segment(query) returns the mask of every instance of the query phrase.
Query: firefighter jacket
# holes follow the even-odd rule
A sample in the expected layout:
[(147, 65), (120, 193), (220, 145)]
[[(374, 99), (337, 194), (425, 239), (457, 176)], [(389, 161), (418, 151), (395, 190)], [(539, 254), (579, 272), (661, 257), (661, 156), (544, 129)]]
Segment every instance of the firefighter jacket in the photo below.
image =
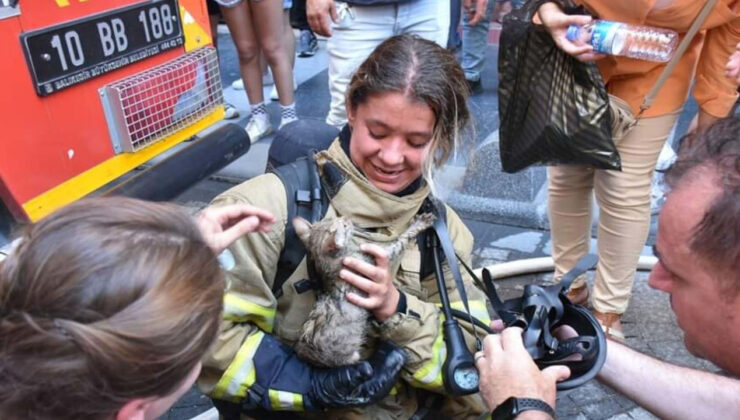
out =
[[(228, 249), (233, 256), (233, 264), (228, 264), (223, 319), (218, 340), (205, 357), (199, 387), (213, 398), (238, 402), (243, 399), (262, 371), (275, 371), (260, 365), (259, 348), (264, 336), (272, 335), (290, 347), (297, 341), (303, 324), (316, 301), (316, 291), (298, 293), (292, 285), (308, 277), (305, 258), (282, 286), (282, 293), (278, 299), (271, 291), (277, 262), (285, 241), (284, 234), (287, 218), (285, 190), (278, 176), (268, 173), (249, 180), (221, 194), (212, 202), (215, 206), (236, 203), (248, 203), (271, 211), (278, 220), (269, 233), (250, 233), (237, 241)], [(407, 359), (399, 382), (385, 399), (375, 405), (350, 409), (335, 409), (319, 413), (307, 411), (300, 395), (272, 384), (266, 392), (270, 398), (271, 409), (301, 411), (301, 416), (328, 418), (388, 418), (407, 419), (417, 411), (421, 394), (444, 394), (442, 371), (446, 353), (442, 330), (443, 318), (434, 273), (420, 280), (420, 251), (415, 242), (403, 253), (393, 282), (406, 297), (406, 310), (402, 313), (396, 313), (384, 322), (371, 321), (371, 329), (378, 338), (392, 341), (406, 350)], [(341, 181), (334, 191), (329, 191), (330, 204), (325, 217), (349, 216), (355, 225), (373, 230), (373, 240), (380, 243), (392, 241), (409, 225), (430, 192), (424, 182), (415, 192), (400, 197), (382, 191), (373, 186), (350, 160), (344, 144), (336, 139), (328, 149), (315, 155), (320, 172), (325, 179), (325, 165), (332, 165), (341, 171)], [(469, 265), (474, 238), (455, 212), (447, 206), (446, 219), (449, 233), (457, 254)], [(479, 394), (459, 398), (445, 397), (441, 413), (446, 418), (474, 418), (486, 409)], [(487, 325), (490, 320), (483, 293), (473, 285), (468, 273), (463, 272), (471, 313)], [(453, 308), (465, 310), (446, 262), (444, 268), (448, 293)], [(460, 319), (470, 351), (476, 351), (471, 326)]]

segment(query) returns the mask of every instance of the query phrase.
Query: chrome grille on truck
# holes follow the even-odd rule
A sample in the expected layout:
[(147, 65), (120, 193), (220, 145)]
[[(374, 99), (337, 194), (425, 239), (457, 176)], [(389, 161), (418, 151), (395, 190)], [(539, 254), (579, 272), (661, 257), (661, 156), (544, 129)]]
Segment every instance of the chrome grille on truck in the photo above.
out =
[(176, 132), (194, 123), (223, 104), (223, 97), (216, 50), (211, 47), (206, 47), (191, 52), (177, 59), (105, 86), (99, 90), (115, 153), (135, 152)]

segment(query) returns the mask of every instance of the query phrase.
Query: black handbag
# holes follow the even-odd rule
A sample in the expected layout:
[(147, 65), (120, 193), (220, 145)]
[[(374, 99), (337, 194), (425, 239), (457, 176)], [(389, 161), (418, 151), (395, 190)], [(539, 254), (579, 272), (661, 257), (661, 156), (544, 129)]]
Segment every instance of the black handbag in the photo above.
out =
[[(513, 173), (534, 164), (580, 164), (602, 169), (621, 169), (620, 158), (612, 138), (609, 98), (597, 66), (593, 63), (582, 63), (558, 48), (545, 28), (532, 23), (533, 16), (544, 0), (530, 0), (521, 7), (512, 11), (504, 19), (499, 48), (499, 85), (498, 92), (500, 119), (499, 138), (502, 167), (505, 172)], [(566, 8), (566, 13), (585, 13)]]

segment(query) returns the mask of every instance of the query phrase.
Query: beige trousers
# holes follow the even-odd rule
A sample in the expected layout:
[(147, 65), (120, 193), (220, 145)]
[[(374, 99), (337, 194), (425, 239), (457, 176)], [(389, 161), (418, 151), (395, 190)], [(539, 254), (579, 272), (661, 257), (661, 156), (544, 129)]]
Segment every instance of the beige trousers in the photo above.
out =
[[(650, 219), (650, 192), (652, 176), (662, 147), (679, 115), (678, 111), (667, 115), (640, 119), (635, 127), (621, 138), (614, 138), (622, 161), (622, 171), (600, 170), (572, 165), (548, 167), (549, 185), (548, 208), (551, 228), (556, 278), (570, 270), (581, 257), (589, 252), (589, 246), (593, 191), (599, 206), (597, 241), (599, 262), (597, 266), (593, 296), (594, 309), (606, 313), (624, 313), (628, 305), (638, 260), (649, 231)], [(584, 277), (573, 282), (573, 288), (583, 284)]]

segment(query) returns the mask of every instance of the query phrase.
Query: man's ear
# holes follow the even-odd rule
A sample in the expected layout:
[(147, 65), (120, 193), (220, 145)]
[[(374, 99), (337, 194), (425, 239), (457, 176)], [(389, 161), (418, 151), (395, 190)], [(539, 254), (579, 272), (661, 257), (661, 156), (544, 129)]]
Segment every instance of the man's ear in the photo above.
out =
[(151, 403), (151, 399), (137, 399), (127, 402), (117, 413), (115, 419), (118, 420), (144, 420), (146, 411)]
[(309, 241), (311, 225), (308, 221), (300, 217), (295, 217), (292, 222), (297, 235), (306, 246), (309, 246)]

